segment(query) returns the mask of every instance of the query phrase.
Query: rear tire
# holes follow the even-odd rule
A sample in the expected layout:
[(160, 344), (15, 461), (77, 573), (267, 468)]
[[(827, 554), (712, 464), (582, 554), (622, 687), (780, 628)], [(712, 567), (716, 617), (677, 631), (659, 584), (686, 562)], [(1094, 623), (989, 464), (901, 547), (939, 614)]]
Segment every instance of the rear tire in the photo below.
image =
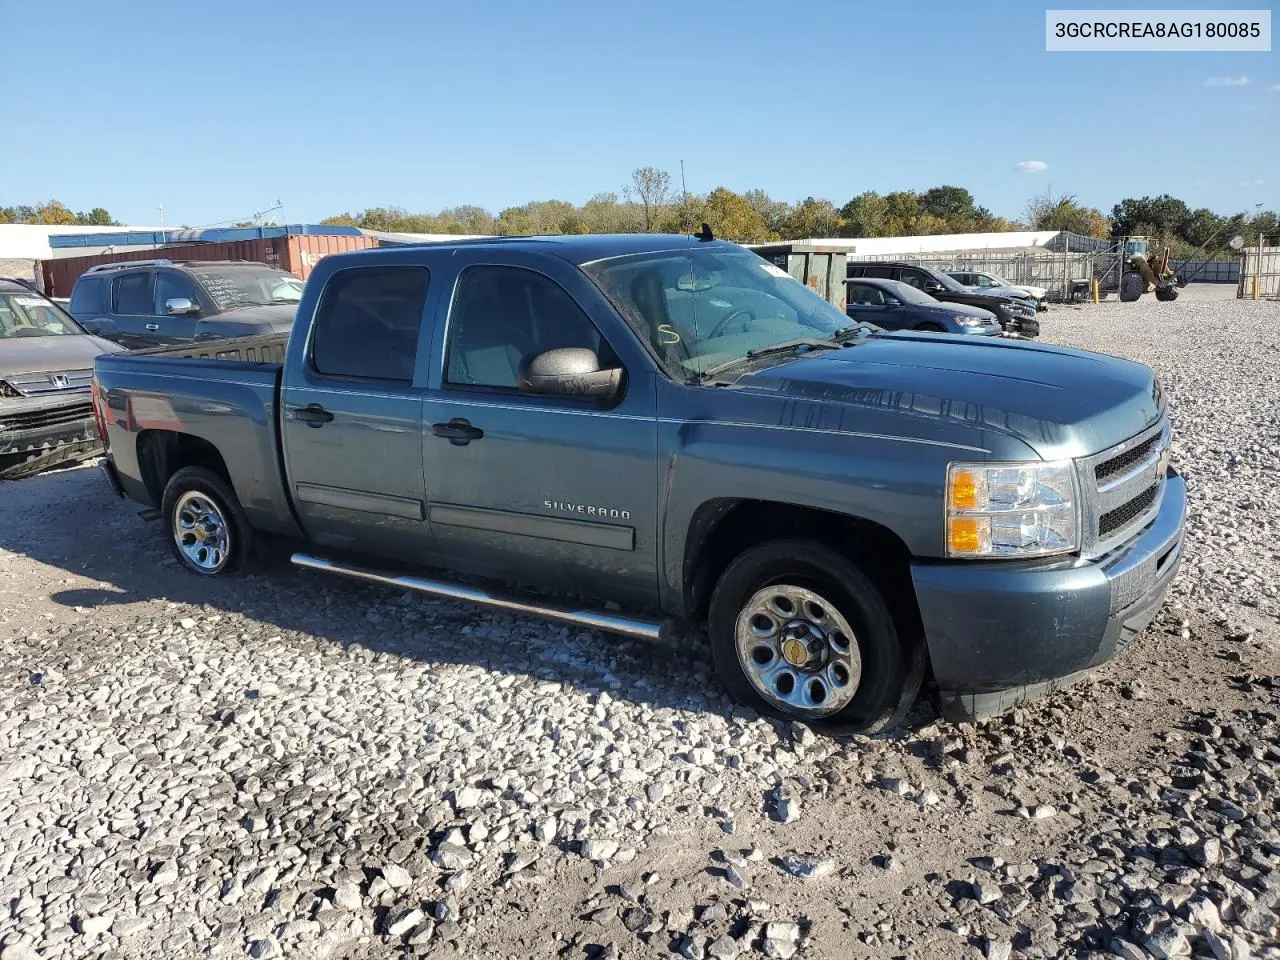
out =
[(253, 532), (234, 492), (226, 481), (216, 473), (201, 467), (186, 467), (176, 472), (164, 487), (161, 511), (170, 548), (183, 567), (201, 576), (215, 576), (232, 573), (244, 566), (253, 549)]
[(1167, 287), (1157, 287), (1155, 294), (1157, 300), (1164, 302), (1172, 301), (1177, 299), (1179, 292), (1177, 288), (1172, 285)]
[(730, 563), (715, 586), (707, 625), (713, 658), (722, 681), (733, 699), (776, 716), (805, 721), (848, 732), (873, 732), (907, 711), (918, 683), (887, 603), (872, 581), (847, 557), (811, 540), (772, 541), (747, 550)]

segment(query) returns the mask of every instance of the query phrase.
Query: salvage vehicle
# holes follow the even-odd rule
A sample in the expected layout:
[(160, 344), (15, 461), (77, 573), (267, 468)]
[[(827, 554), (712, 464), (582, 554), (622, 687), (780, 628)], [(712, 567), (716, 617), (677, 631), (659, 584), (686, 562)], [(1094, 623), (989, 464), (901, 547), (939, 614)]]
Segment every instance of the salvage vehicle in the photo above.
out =
[(963, 285), (984, 292), (993, 288), (1019, 296), (1024, 296), (1034, 301), (1038, 311), (1044, 311), (1048, 308), (1044, 301), (1047, 295), (1047, 288), (1033, 285), (1012, 283), (993, 273), (974, 271), (946, 271), (948, 275)]
[(25, 477), (55, 465), (70, 463), (98, 456), (102, 448), (89, 400), (93, 359), (100, 354), (120, 351), (120, 347), (88, 334), (66, 313), (27, 282), (0, 278), (0, 480)]
[(1004, 329), (991, 311), (962, 304), (944, 304), (910, 284), (882, 279), (846, 280), (846, 314), (856, 320), (867, 321), (887, 330), (901, 330), (912, 329), (924, 332), (947, 333), (983, 336), (1000, 336)]
[(291, 274), (265, 264), (251, 261), (176, 261), (157, 259), (100, 264), (80, 276), (73, 287), (69, 310), (90, 332), (133, 349), (166, 344), (175, 345), (200, 341), (286, 332), (292, 327), (303, 284)]
[(1040, 329), (1035, 303), (1027, 297), (996, 290), (979, 291), (968, 288), (949, 276), (921, 265), (907, 262), (851, 262), (847, 264), (847, 277), (851, 279), (874, 278), (894, 280), (913, 285), (941, 302), (965, 304), (982, 308), (995, 314), (1006, 332), (1017, 333), (1029, 338), (1039, 336)]
[[(705, 229), (693, 237), (652, 235), (495, 238), (332, 254), (309, 277), (292, 334), (99, 357), (93, 399), (109, 451), (103, 468), (114, 491), (151, 508), (176, 559), (196, 575), (225, 575), (251, 560), (255, 543), (268, 536), (301, 543), (291, 560), (301, 567), (642, 638), (704, 631), (726, 691), (764, 711), (844, 729), (875, 729), (901, 715), (930, 670), (947, 717), (989, 716), (1112, 658), (1156, 615), (1182, 556), (1185, 484), (1170, 462), (1170, 421), (1159, 383), (1149, 367), (1108, 356), (1006, 339), (886, 331), (858, 324), (781, 269)], [(523, 588), (565, 591), (588, 602), (561, 603)], [(138, 419), (140, 401), (157, 411)]]

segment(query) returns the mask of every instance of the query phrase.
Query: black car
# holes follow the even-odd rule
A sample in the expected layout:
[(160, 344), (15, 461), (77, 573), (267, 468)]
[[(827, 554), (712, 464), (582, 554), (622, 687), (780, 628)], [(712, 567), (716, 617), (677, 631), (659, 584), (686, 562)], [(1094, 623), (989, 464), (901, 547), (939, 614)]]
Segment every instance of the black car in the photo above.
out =
[(916, 263), (883, 261), (885, 262), (849, 262), (845, 273), (849, 279), (875, 279), (896, 280), (915, 287), (944, 303), (964, 304), (988, 310), (998, 318), (1004, 330), (1027, 337), (1037, 337), (1040, 330), (1035, 303), (1028, 298), (995, 291), (979, 292), (966, 287), (947, 275)]
[(995, 315), (988, 310), (963, 304), (943, 303), (913, 286), (899, 281), (867, 278), (846, 281), (847, 293), (846, 312), (853, 320), (869, 322), (888, 330), (913, 330), (984, 336), (1000, 336), (1004, 330)]
[(204, 340), (288, 332), (292, 326), (303, 283), (293, 275), (263, 263), (247, 261), (175, 261), (162, 259), (104, 264), (93, 267), (76, 280), (68, 311), (90, 332), (132, 349), (168, 345), (182, 345)]

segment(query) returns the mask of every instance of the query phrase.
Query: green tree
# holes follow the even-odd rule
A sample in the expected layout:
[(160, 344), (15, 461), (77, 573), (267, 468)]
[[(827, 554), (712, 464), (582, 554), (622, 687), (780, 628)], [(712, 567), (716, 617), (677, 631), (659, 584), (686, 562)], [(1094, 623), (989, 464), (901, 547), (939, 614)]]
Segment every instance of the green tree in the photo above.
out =
[(761, 215), (744, 196), (722, 187), (718, 187), (708, 195), (703, 205), (703, 218), (711, 227), (715, 235), (729, 239), (747, 241), (757, 241), (767, 239), (769, 232), (767, 224)]
[(1146, 234), (1154, 235), (1159, 238), (1181, 238), (1184, 226), (1191, 216), (1191, 211), (1185, 202), (1164, 193), (1158, 197), (1126, 198), (1114, 206), (1111, 215), (1113, 237)]
[(86, 212), (80, 212), (76, 214), (76, 219), (77, 223), (84, 225), (117, 226), (118, 222), (114, 220), (106, 209), (100, 207), (96, 207)]
[(356, 227), (360, 226), (358, 220), (349, 213), (344, 213), (338, 215), (327, 217), (319, 221), (323, 225), (339, 225)]
[(865, 191), (847, 202), (840, 210), (841, 223), (840, 234), (847, 237), (877, 237), (884, 236), (888, 217), (888, 204), (885, 198), (873, 191)]
[(831, 201), (810, 196), (799, 203), (795, 207), (780, 225), (779, 232), (784, 239), (829, 238), (837, 235), (840, 221), (839, 212)]
[(965, 188), (949, 185), (944, 185), (929, 189), (919, 196), (918, 202), (921, 211), (941, 220), (957, 230), (965, 230), (970, 228), (978, 218), (974, 200), (970, 192)]
[(752, 208), (760, 216), (766, 227), (768, 239), (779, 235), (783, 221), (789, 216), (791, 209), (787, 203), (772, 199), (767, 192), (761, 189), (753, 189), (744, 193), (743, 197)]

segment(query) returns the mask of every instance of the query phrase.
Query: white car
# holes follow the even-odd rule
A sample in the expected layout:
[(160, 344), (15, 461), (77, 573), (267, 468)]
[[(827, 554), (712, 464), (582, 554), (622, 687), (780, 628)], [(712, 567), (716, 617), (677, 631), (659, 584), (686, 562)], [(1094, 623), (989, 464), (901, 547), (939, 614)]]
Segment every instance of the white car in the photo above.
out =
[(1024, 284), (1014, 284), (995, 274), (983, 272), (963, 271), (948, 271), (948, 275), (965, 285), (980, 290), (993, 287), (1003, 288), (1009, 292), (1020, 291), (1038, 302), (1043, 301), (1047, 293), (1046, 288)]

